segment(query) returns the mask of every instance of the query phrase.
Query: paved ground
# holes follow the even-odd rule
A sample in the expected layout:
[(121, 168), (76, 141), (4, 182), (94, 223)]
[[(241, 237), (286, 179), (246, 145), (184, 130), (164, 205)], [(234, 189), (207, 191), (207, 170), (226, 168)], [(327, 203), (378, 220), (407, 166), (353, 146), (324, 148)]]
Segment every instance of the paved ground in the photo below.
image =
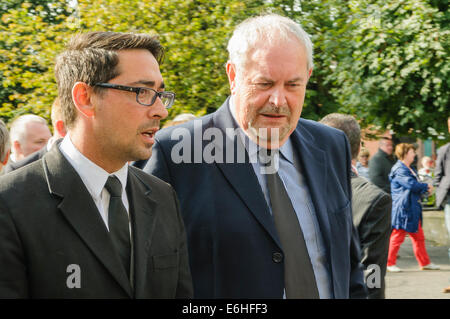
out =
[(417, 262), (413, 253), (411, 240), (408, 236), (400, 249), (399, 254), (400, 258), (397, 261), (397, 266), (405, 271), (398, 273), (387, 273), (386, 278), (386, 299), (450, 299), (450, 293), (442, 293), (443, 288), (450, 286), (450, 260), (448, 252), (448, 247), (444, 246), (435, 246), (431, 241), (426, 241), (428, 253), (432, 262), (441, 266), (441, 270), (435, 271), (424, 271), (420, 270)]

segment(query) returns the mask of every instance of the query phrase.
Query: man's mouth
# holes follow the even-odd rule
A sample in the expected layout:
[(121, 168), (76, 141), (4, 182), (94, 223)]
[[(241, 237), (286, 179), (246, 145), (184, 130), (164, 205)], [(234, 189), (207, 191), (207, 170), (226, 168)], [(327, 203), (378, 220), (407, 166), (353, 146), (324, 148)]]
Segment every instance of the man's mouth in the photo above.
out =
[(156, 133), (158, 130), (158, 128), (150, 128), (152, 129), (148, 129), (142, 132), (141, 131), (141, 135), (143, 135), (145, 139), (152, 143), (154, 142), (154, 137)]
[(286, 117), (286, 115), (280, 114), (264, 113), (260, 114), (265, 117), (277, 119), (275, 118), (282, 118)]

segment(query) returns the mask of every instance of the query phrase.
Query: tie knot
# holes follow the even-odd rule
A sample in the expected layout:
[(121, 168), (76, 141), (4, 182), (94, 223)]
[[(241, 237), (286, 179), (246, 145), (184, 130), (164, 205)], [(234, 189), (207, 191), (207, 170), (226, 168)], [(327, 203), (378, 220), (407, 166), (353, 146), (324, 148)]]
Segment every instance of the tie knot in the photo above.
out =
[(279, 167), (279, 158), (280, 154), (278, 149), (273, 149), (275, 150), (261, 148), (258, 153), (259, 158), (259, 162), (261, 166), (261, 173), (264, 174), (273, 174), (277, 172)]
[(109, 176), (105, 185), (105, 187), (110, 194), (111, 197), (121, 197), (122, 193), (122, 185), (120, 181), (116, 176), (112, 175), (110, 176)]

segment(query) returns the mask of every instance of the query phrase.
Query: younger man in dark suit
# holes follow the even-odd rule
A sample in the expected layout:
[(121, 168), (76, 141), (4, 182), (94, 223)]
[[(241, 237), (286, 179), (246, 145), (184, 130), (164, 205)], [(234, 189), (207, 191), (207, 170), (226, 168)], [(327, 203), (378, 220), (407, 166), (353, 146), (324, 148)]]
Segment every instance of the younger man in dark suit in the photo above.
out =
[(192, 296), (192, 287), (188, 261), (184, 227), (178, 208), (175, 192), (168, 184), (135, 168), (128, 166), (127, 162), (149, 158), (154, 141), (153, 137), (174, 99), (174, 93), (164, 91), (164, 84), (159, 68), (163, 50), (158, 40), (150, 35), (107, 32), (93, 32), (75, 36), (62, 54), (58, 56), (55, 70), (64, 119), (69, 134), (40, 160), (2, 177), (0, 183), (0, 298), (188, 298)]
[(360, 149), (360, 127), (356, 120), (351, 116), (342, 114), (333, 113), (324, 117), (320, 122), (343, 131), (346, 135), (350, 144), (352, 159), (352, 176), (351, 180), (353, 196), (352, 198), (353, 216), (353, 222), (358, 231), (361, 247), (362, 255), (362, 262), (365, 268), (365, 276), (366, 276), (370, 299), (379, 299), (384, 298), (385, 284), (384, 279), (386, 272), (388, 251), (391, 226), (391, 210), (392, 202), (389, 195), (366, 179), (357, 175), (356, 162)]

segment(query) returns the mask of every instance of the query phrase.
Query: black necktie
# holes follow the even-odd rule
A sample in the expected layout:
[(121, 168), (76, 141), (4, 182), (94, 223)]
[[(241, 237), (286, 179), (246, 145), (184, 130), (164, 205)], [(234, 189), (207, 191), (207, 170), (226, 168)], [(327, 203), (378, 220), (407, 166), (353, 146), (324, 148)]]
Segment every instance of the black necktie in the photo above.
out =
[(131, 249), (128, 214), (122, 202), (122, 186), (120, 180), (115, 176), (109, 176), (105, 186), (110, 195), (110, 199), (108, 213), (108, 222), (110, 235), (115, 248), (122, 262), (128, 277), (130, 276), (130, 255)]
[(274, 221), (284, 253), (285, 286), (286, 292), (287, 299), (319, 299), (319, 294), (312, 266), (302, 231), (297, 216), (287, 192), (276, 170), (273, 174), (266, 174), (269, 193)]

